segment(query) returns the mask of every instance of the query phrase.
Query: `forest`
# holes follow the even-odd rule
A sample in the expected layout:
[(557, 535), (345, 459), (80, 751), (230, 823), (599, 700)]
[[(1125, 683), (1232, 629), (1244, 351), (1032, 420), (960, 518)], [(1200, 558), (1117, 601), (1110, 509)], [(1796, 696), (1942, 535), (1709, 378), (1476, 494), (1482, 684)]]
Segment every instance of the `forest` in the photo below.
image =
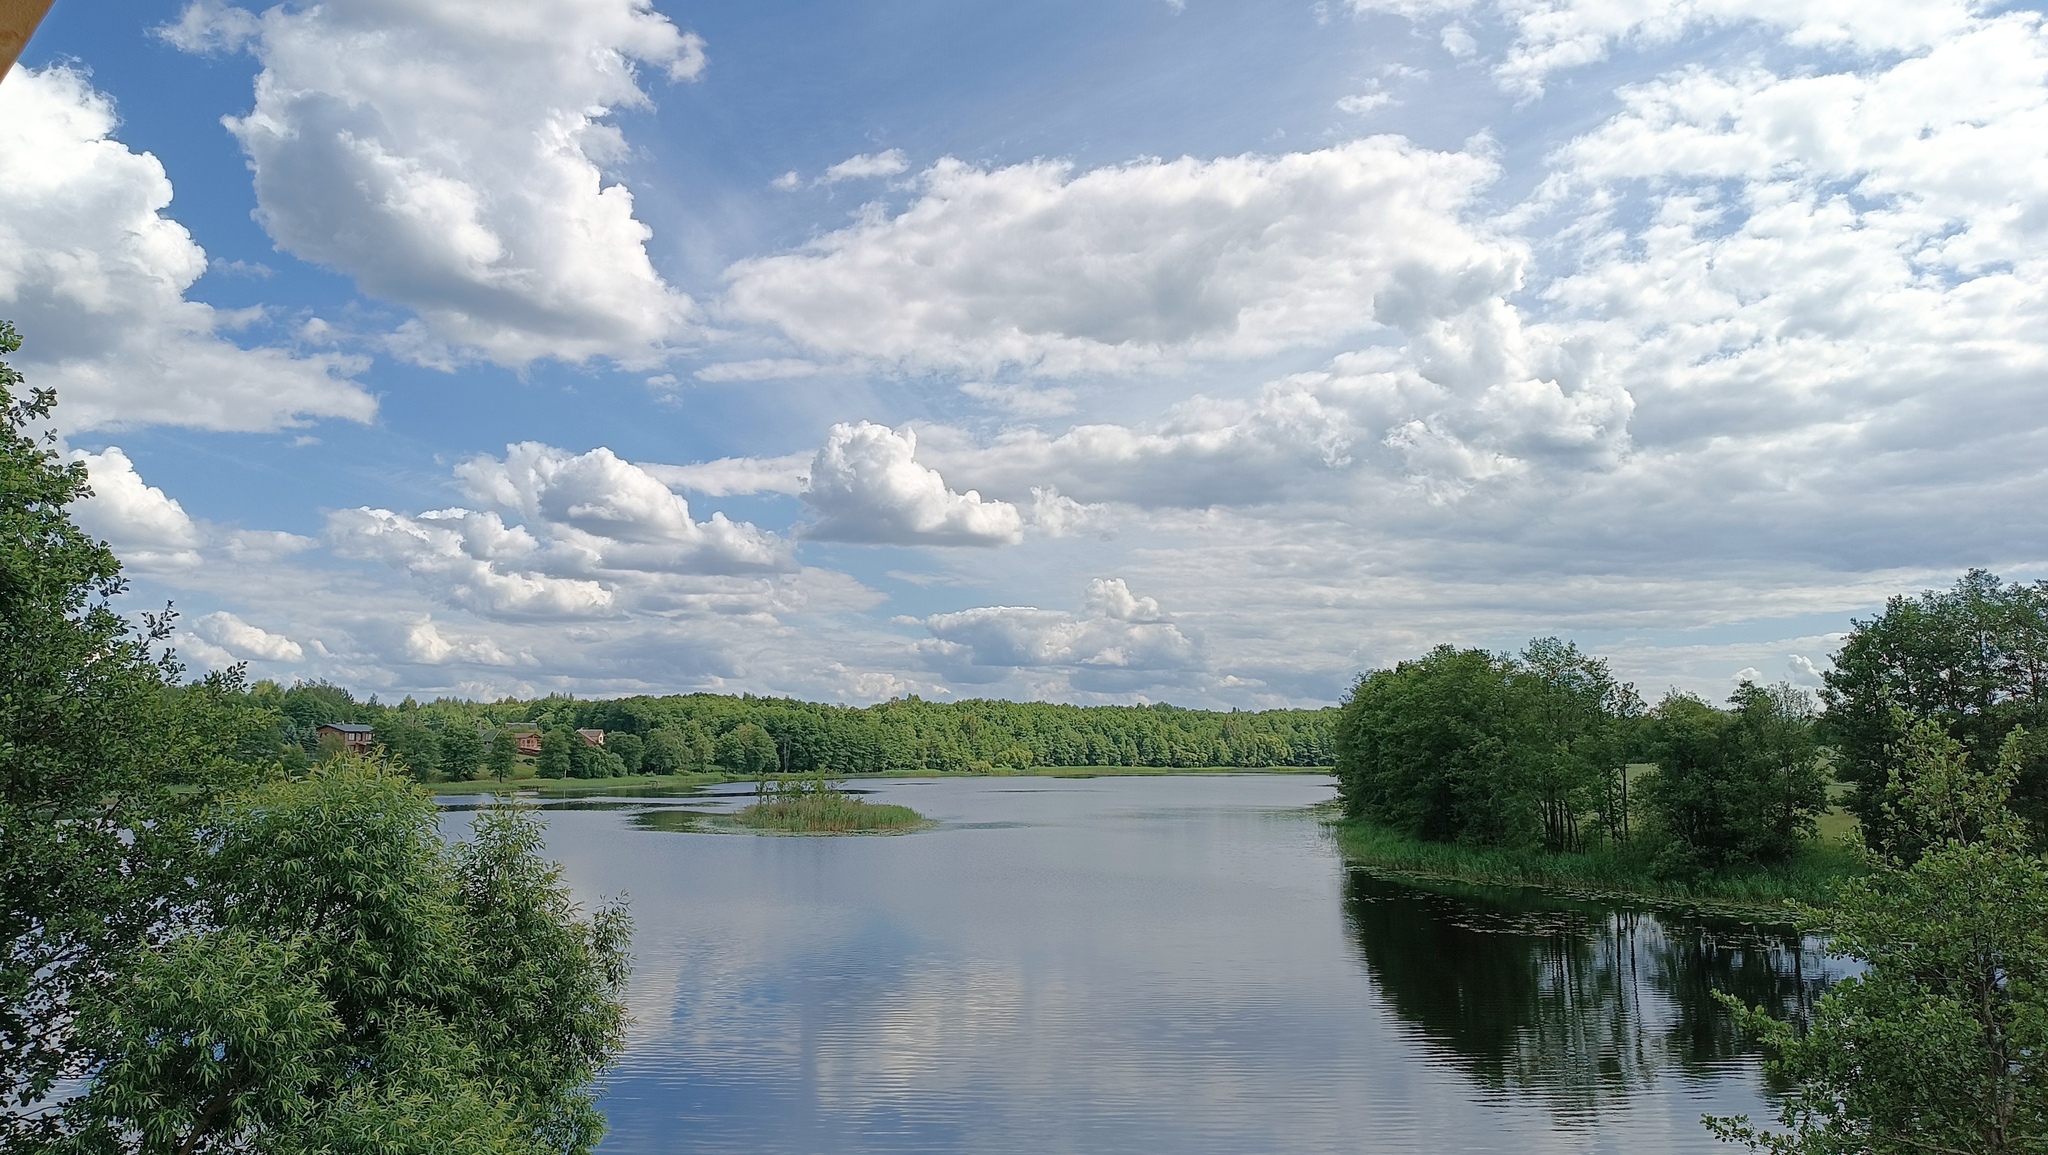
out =
[(2015, 775), (2007, 804), (2038, 841), (2048, 828), (2048, 583), (2007, 583), (1987, 571), (1972, 570), (1947, 589), (1893, 597), (1877, 617), (1854, 622), (1817, 689), (1741, 682), (1723, 704), (1673, 690), (1650, 705), (1603, 660), (1555, 638), (1536, 639), (1517, 655), (1441, 646), (1420, 657), (1361, 675), (1341, 708), (1332, 743), (1340, 793), (1350, 819), (1421, 843), (1615, 857), (1637, 872), (1680, 878), (1788, 863), (1813, 848), (1819, 824), (1840, 802), (1840, 822), (1854, 820), (1873, 849), (1911, 853), (1913, 839), (1897, 823), (1903, 751), (1915, 725), (1933, 725), (1980, 766), (2008, 757)]
[[(328, 683), (301, 683), (288, 688), (261, 681), (247, 691), (249, 702), (278, 719), (256, 742), (289, 767), (322, 758), (317, 727), (334, 722), (369, 724), (380, 747), (423, 780), (465, 780), (489, 771), (490, 746), (505, 726), (538, 726), (543, 738), (538, 767), (544, 776), (605, 777), (634, 773), (688, 773), (712, 770), (751, 775), (764, 771), (845, 775), (918, 772), (978, 772), (1046, 766), (1219, 767), (1328, 766), (1335, 710), (1205, 711), (1169, 706), (1082, 706), (985, 700), (939, 703), (910, 697), (861, 708), (783, 698), (698, 694), (594, 700), (560, 697), (480, 703), (451, 699), (383, 704)], [(602, 750), (570, 739), (578, 728), (606, 731)]]

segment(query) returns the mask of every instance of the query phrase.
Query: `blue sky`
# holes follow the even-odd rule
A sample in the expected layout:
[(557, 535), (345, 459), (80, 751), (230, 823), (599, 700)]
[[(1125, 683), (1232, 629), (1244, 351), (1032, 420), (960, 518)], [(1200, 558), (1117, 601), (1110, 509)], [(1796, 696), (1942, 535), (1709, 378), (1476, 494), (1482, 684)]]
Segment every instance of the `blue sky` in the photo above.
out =
[(60, 391), (59, 433), (96, 479), (80, 517), (127, 559), (138, 604), (176, 601), (195, 669), (246, 661), (258, 677), (335, 679), (383, 695), (726, 690), (865, 701), (906, 693), (1253, 706), (1331, 702), (1357, 673), (1444, 641), (1508, 648), (1541, 633), (1576, 637), (1644, 686), (1724, 695), (1742, 675), (1812, 684), (1849, 619), (1976, 564), (2028, 579), (2044, 570), (2041, 461), (2048, 406), (2048, 33), (2031, 7), (1942, 0), (1398, 0), (690, 5), (612, 0), (352, 0), (271, 8), (60, 2), (0, 92), (0, 311), (25, 330), (21, 368)]

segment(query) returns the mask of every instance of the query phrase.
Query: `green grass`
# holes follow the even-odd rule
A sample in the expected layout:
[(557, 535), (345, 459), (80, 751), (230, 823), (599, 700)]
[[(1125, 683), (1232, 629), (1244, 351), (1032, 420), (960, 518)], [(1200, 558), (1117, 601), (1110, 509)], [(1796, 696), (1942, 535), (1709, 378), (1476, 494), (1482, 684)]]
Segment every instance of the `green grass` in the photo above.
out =
[(828, 793), (769, 799), (747, 807), (731, 817), (732, 822), (758, 830), (811, 834), (831, 834), (873, 832), (901, 832), (918, 829), (928, 825), (928, 820), (911, 808), (898, 805), (873, 803), (844, 794)]
[(1859, 860), (1838, 838), (1818, 837), (1798, 858), (1780, 865), (1729, 870), (1689, 881), (1658, 877), (1645, 851), (1608, 849), (1576, 854), (1552, 854), (1541, 850), (1480, 847), (1424, 842), (1358, 819), (1330, 823), (1341, 853), (1356, 864), (1394, 874), (1495, 886), (1535, 887), (1588, 896), (1623, 896), (1727, 909), (1733, 912), (1784, 918), (1788, 901), (1826, 906), (1836, 883), (1861, 871)]

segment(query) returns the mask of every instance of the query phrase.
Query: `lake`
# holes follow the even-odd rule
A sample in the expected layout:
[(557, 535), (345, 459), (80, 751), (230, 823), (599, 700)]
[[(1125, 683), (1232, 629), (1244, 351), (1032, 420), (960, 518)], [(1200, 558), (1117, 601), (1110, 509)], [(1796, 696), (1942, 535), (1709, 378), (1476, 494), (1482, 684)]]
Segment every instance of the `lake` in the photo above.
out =
[(650, 829), (664, 811), (737, 807), (742, 795), (551, 805), (548, 846), (581, 896), (627, 894), (636, 924), (631, 1041), (606, 1085), (607, 1155), (683, 1152), (1342, 1152), (1727, 1151), (1700, 1128), (1701, 1113), (1768, 1112), (1758, 1056), (1733, 1036), (1713, 989), (1790, 1010), (1815, 998), (1840, 967), (1784, 929), (1516, 892), (1417, 886), (1346, 868), (1308, 807), (1334, 796), (1330, 778), (1286, 774), (1086, 779), (992, 778), (858, 782), (873, 800), (910, 805), (942, 825), (900, 836), (800, 837)]

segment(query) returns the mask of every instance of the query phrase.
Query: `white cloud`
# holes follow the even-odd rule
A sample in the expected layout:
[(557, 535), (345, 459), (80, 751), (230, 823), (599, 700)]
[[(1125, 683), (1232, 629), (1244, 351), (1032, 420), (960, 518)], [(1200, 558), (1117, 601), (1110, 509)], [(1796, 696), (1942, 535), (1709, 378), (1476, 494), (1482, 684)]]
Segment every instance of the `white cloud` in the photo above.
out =
[(0, 90), (0, 264), (0, 313), (17, 323), (25, 342), (15, 362), (34, 385), (59, 391), (58, 424), (69, 431), (171, 424), (221, 430), (268, 431), (321, 416), (368, 421), (377, 402), (346, 376), (362, 367), (357, 360), (330, 354), (303, 356), (277, 348), (244, 349), (220, 334), (242, 320), (184, 296), (207, 267), (206, 255), (181, 225), (162, 214), (172, 199), (172, 188), (155, 156), (131, 151), (112, 136), (117, 123), (112, 103), (79, 72), (62, 66), (36, 71), (15, 67)]
[(1014, 544), (1022, 539), (1022, 519), (1016, 507), (1001, 501), (986, 501), (976, 492), (957, 493), (949, 489), (940, 473), (915, 461), (916, 433), (865, 422), (833, 426), (813, 462), (803, 500), (819, 517), (806, 534), (817, 539), (875, 543), (990, 546)]
[(157, 487), (146, 485), (120, 447), (110, 447), (100, 454), (76, 451), (71, 456), (86, 465), (93, 495), (71, 505), (71, 512), (81, 527), (106, 541), (125, 566), (153, 569), (195, 566), (200, 564), (201, 530), (179, 502)]
[(1090, 581), (1085, 613), (1079, 615), (1029, 607), (991, 606), (929, 616), (922, 622), (933, 637), (918, 648), (931, 667), (963, 682), (992, 682), (1020, 669), (1059, 670), (1082, 689), (1126, 688), (1136, 683), (1157, 684), (1161, 675), (1176, 676), (1203, 666), (1202, 648), (1164, 615), (1155, 599), (1133, 595), (1122, 578)]
[(641, 464), (640, 468), (666, 485), (712, 496), (770, 493), (797, 495), (802, 493), (808, 481), (808, 470), (816, 454), (806, 452), (771, 458), (727, 458), (687, 465)]
[(520, 514), (528, 526), (543, 527), (557, 555), (577, 555), (586, 570), (627, 569), (666, 573), (722, 574), (778, 571), (791, 568), (787, 544), (747, 523), (732, 522), (721, 512), (702, 522), (693, 520), (688, 502), (646, 471), (601, 447), (577, 456), (533, 441), (509, 446), (505, 458), (476, 457), (455, 468), (473, 500), (498, 509)]
[[(456, 476), (483, 511), (459, 507), (408, 514), (368, 507), (330, 513), (326, 535), (335, 552), (346, 558), (377, 561), (405, 572), (443, 603), (492, 619), (605, 619), (669, 610), (728, 597), (762, 579), (796, 570), (789, 544), (775, 535), (717, 513), (704, 522), (693, 519), (688, 503), (645, 470), (601, 448), (578, 455), (538, 443), (510, 445), (503, 460), (483, 455), (456, 466)], [(501, 514), (514, 513), (521, 521), (508, 523)]]
[(1365, 91), (1340, 98), (1335, 105), (1338, 110), (1354, 116), (1363, 116), (1394, 103), (1394, 96), (1376, 83), (1372, 83)]
[(968, 381), (960, 386), (961, 392), (1018, 417), (1047, 417), (1060, 416), (1073, 412), (1076, 407), (1076, 394), (1074, 390), (1060, 387), (1040, 388), (1022, 384), (1000, 384)]
[[(1353, 11), (1386, 13), (1423, 21), (1484, 7), (1513, 30), (1514, 40), (1494, 71), (1502, 87), (1525, 96), (1538, 96), (1551, 73), (1600, 62), (1618, 45), (1657, 45), (1673, 43), (1689, 32), (1711, 27), (1758, 23), (1778, 31), (1794, 46), (1844, 49), (1864, 54), (1916, 52), (1966, 28), (1974, 11), (1988, 6), (1966, 0), (1493, 0), (1481, 6), (1470, 0), (1349, 0)], [(1455, 56), (1469, 55), (1475, 45), (1465, 30), (1454, 24), (1444, 30), (1444, 44)], [(1453, 29), (1463, 43), (1453, 44)]]
[(303, 646), (288, 637), (254, 626), (232, 613), (220, 610), (194, 620), (192, 629), (199, 637), (224, 649), (237, 658), (275, 662), (300, 662), (304, 656)]
[(1485, 156), (1423, 150), (1397, 138), (1381, 137), (1302, 154), (1138, 162), (1077, 173), (1066, 163), (1042, 161), (989, 170), (945, 158), (921, 174), (923, 196), (896, 216), (876, 211), (795, 253), (740, 261), (729, 269), (725, 312), (733, 319), (775, 325), (811, 354), (916, 368), (990, 372), (1010, 365), (1042, 375), (1129, 369), (1190, 358), (1255, 356), (1332, 341), (1385, 326), (1383, 297), (1461, 308), (1517, 283), (1523, 258), (1520, 247), (1475, 231), (1463, 218), (1497, 169)]
[(697, 379), (708, 382), (755, 381), (799, 378), (814, 375), (822, 368), (814, 362), (801, 359), (763, 359), (713, 364), (699, 369), (693, 374)]
[(688, 327), (693, 305), (659, 276), (645, 250), (650, 230), (634, 216), (633, 194), (604, 171), (628, 148), (609, 113), (647, 104), (635, 62), (663, 69), (671, 80), (695, 79), (705, 66), (703, 41), (678, 29), (645, 0), (430, 0), (398, 5), (371, 0), (332, 0), (315, 6), (270, 8), (259, 17), (219, 6), (192, 9), (165, 34), (175, 42), (210, 47), (244, 37), (263, 64), (252, 112), (227, 122), (253, 163), (261, 221), (284, 250), (354, 277), (364, 292), (412, 308), (425, 323), (393, 348), (424, 363), (445, 365), (472, 352), (515, 367), (545, 356), (574, 361), (605, 355), (629, 364), (653, 363)]
[(906, 172), (909, 166), (905, 153), (900, 149), (890, 149), (883, 152), (857, 155), (830, 166), (820, 178), (821, 183), (831, 184), (851, 180), (894, 176)]

